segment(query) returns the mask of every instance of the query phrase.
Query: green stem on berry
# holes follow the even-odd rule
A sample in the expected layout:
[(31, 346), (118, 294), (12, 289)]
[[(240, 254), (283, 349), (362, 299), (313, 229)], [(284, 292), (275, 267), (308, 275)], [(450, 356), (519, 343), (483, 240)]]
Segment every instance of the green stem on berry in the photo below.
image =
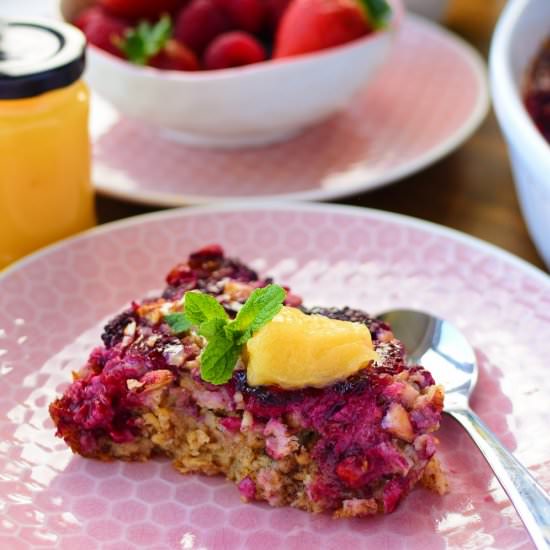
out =
[(387, 24), (392, 13), (392, 9), (386, 0), (359, 0), (359, 1), (366, 13), (369, 20), (375, 29), (384, 28)]
[(161, 51), (162, 51), (172, 34), (172, 22), (169, 15), (163, 15), (158, 22), (153, 25), (147, 21), (141, 21), (135, 28), (129, 29), (126, 33), (124, 38), (117, 40), (116, 45), (124, 54), (130, 62), (140, 65), (146, 65), (149, 60)]

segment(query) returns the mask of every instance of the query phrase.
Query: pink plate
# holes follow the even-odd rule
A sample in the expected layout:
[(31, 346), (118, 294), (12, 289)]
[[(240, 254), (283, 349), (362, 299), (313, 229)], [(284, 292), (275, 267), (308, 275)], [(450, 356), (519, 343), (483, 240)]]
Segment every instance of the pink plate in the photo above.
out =
[(303, 295), (307, 304), (357, 306), (373, 312), (396, 306), (422, 308), (456, 322), (476, 348), (481, 371), (472, 406), (543, 485), (550, 490), (550, 441), (548, 437), (550, 380), (546, 372), (550, 355), (550, 280), (545, 274), (496, 248), (450, 230), (400, 216), (363, 209), (320, 205), (256, 205), (248, 207), (193, 209), (164, 212), (106, 226), (42, 251), (7, 270), (0, 279), (0, 511), (0, 548), (12, 550), (33, 548), (130, 550), (135, 548), (189, 550), (250, 549), (466, 549), (526, 549), (532, 547), (518, 517), (476, 448), (459, 427), (445, 417), (440, 434), (440, 452), (451, 483), (451, 493), (441, 498), (423, 489), (416, 489), (393, 515), (369, 519), (339, 520), (289, 509), (275, 509), (263, 504), (241, 504), (236, 488), (224, 479), (180, 475), (163, 459), (141, 464), (101, 463), (75, 456), (55, 436), (46, 405), (59, 393), (99, 339), (102, 323), (132, 300), (162, 287), (165, 272), (193, 249), (214, 241)]
[(263, 148), (234, 151), (216, 151), (189, 147), (162, 135), (159, 131), (124, 118), (99, 97), (94, 98), (92, 113), (92, 134), (94, 142), (94, 180), (98, 190), (109, 195), (133, 201), (165, 206), (267, 197), (313, 199), (330, 199), (372, 189), (412, 174), (441, 158), (460, 145), (477, 127), (487, 112), (488, 96), (483, 62), (472, 48), (449, 32), (418, 17), (408, 16), (389, 59), (371, 85), (341, 114), (288, 142)]

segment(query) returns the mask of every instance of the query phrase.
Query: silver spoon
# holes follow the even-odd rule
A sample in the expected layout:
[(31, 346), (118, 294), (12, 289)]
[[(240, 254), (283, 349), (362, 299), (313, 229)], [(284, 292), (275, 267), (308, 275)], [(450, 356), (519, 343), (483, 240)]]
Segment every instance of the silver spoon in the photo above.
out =
[(444, 411), (462, 425), (481, 451), (514, 506), (538, 550), (550, 548), (550, 498), (531, 475), (500, 442), (488, 427), (469, 407), (469, 397), (474, 389), (478, 375), (478, 367), (473, 349), (461, 332), (450, 323), (425, 313), (411, 310), (393, 310), (379, 315), (379, 318), (390, 324), (393, 332), (403, 343), (407, 351), (408, 362), (421, 365), (431, 372), (437, 382), (445, 387), (445, 400)]

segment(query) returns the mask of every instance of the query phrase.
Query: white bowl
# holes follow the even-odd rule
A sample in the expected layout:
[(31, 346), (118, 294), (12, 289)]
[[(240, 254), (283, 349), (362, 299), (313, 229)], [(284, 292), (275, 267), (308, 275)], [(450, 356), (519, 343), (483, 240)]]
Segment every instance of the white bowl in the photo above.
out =
[(404, 3), (407, 10), (411, 11), (435, 21), (441, 21), (445, 16), (449, 4), (449, 0), (404, 0)]
[[(152, 68), (135, 66), (93, 47), (89, 48), (87, 79), (93, 89), (126, 115), (168, 130), (174, 137), (196, 145), (230, 147), (249, 145), (260, 145), (285, 139), (326, 118), (345, 106), (356, 92), (368, 81), (386, 57), (401, 18), (401, 0), (391, 0), (394, 13), (388, 30), (376, 33), (342, 46), (293, 58), (265, 62), (239, 68), (214, 71), (193, 72), (163, 71)], [(61, 0), (61, 15), (70, 21), (86, 0)]]
[(523, 213), (531, 235), (546, 264), (550, 267), (550, 146), (537, 129), (524, 106), (522, 96), (522, 90), (528, 70), (544, 40), (550, 33), (550, 0), (510, 0), (498, 22), (492, 42), (490, 56), (490, 79), (495, 111), (508, 146), (516, 187)]

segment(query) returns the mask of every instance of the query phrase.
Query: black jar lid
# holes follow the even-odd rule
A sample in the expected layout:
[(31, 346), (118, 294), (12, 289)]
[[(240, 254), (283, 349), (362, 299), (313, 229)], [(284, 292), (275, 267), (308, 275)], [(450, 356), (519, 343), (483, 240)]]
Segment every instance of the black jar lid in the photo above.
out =
[(1, 19), (0, 24), (0, 99), (16, 99), (32, 97), (50, 91), (68, 86), (80, 78), (84, 69), (86, 39), (79, 29), (65, 23), (52, 20), (30, 20)]

